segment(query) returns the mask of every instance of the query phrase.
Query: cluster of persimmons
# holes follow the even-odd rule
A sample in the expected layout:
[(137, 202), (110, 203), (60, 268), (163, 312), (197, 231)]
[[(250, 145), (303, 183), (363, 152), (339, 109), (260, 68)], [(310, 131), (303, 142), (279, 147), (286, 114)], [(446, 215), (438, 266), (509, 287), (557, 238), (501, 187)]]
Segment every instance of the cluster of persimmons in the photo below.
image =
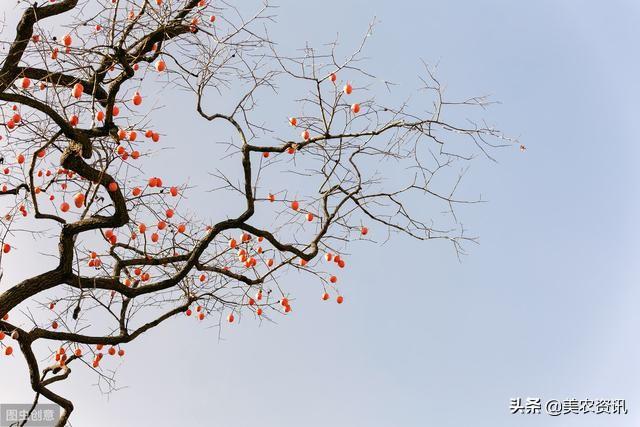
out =
[[(98, 183), (86, 183), (72, 171), (61, 168), (36, 168), (44, 163), (53, 151), (38, 147), (32, 154), (25, 150), (16, 154), (15, 163), (4, 167), (3, 172), (6, 176), (23, 175), (25, 171), (41, 180), (41, 185), (36, 185), (31, 189), (36, 197), (46, 193), (56, 215), (84, 215), (98, 197)], [(147, 179), (145, 185), (136, 185), (129, 189), (126, 196), (128, 202), (140, 201), (148, 194), (162, 197), (163, 211), (150, 209), (155, 222), (135, 221), (127, 234), (112, 229), (100, 230), (100, 234), (110, 247), (115, 246), (122, 238), (128, 246), (140, 241), (144, 245), (162, 243), (164, 233), (171, 231), (171, 242), (177, 235), (189, 233), (185, 221), (175, 221), (177, 214), (177, 203), (171, 203), (170, 199), (180, 200), (182, 189), (178, 186), (166, 186), (161, 177), (153, 176)], [(146, 156), (144, 141), (159, 143), (161, 138), (160, 133), (151, 129), (137, 129), (122, 127), (117, 130), (116, 144), (111, 156), (125, 163), (139, 161)], [(272, 268), (276, 262), (273, 257), (264, 257), (263, 238), (244, 233), (237, 239), (229, 238), (227, 251), (234, 251), (239, 266), (248, 269), (256, 268), (259, 262), (267, 268)], [(9, 140), (13, 132), (19, 131), (24, 122), (19, 105), (12, 105), (4, 125)], [(151, 273), (140, 266), (127, 271), (123, 284), (129, 287), (148, 282), (152, 279)], [(90, 124), (99, 126), (107, 118), (107, 112), (99, 108), (92, 113), (92, 123), (82, 123), (80, 114), (71, 114), (67, 119), (72, 128)], [(27, 77), (20, 77), (15, 84), (22, 91), (45, 91), (51, 86), (43, 81), (35, 83)], [(263, 290), (259, 289), (253, 297), (248, 297), (247, 305), (252, 308), (257, 316), (262, 316), (267, 306), (273, 308), (274, 304), (263, 304)], [(61, 48), (65, 54), (69, 53), (74, 43), (73, 35), (67, 34), (62, 37), (61, 46), (53, 48), (50, 53), (51, 60), (58, 60)], [(84, 256), (86, 266), (95, 269), (105, 268), (102, 255), (96, 250), (88, 250)], [(82, 349), (77, 345), (66, 349), (63, 345), (54, 354), (55, 361), (63, 365), (67, 359), (69, 350), (75, 357), (82, 357)], [(81, 101), (86, 95), (84, 84), (78, 82), (68, 89), (69, 100)], [(303, 214), (306, 221), (311, 222), (317, 219), (311, 211), (302, 212), (299, 200), (287, 202), (293, 212)], [(345, 260), (338, 254), (327, 252), (323, 255), (327, 263), (333, 263), (339, 268), (345, 268)], [(131, 110), (143, 105), (143, 96), (140, 90), (135, 90), (126, 107)], [(186, 317), (194, 315), (199, 321), (205, 318), (205, 309), (201, 305), (185, 310)], [(11, 214), (7, 214), (5, 219), (12, 219), (18, 212), (24, 217), (29, 216), (27, 198)], [(150, 65), (156, 73), (166, 73), (168, 66), (162, 58)], [(93, 366), (98, 367), (103, 357), (103, 344), (95, 346)], [(291, 312), (291, 303), (285, 295), (277, 303), (283, 313)], [(6, 334), (0, 332), (0, 343), (4, 348), (4, 355), (11, 355), (14, 348), (3, 343)], [(106, 354), (124, 356), (124, 349), (111, 346), (106, 350)], [(110, 192), (123, 191), (114, 179), (105, 187)], [(116, 119), (121, 113), (122, 105), (113, 105), (109, 114)], [(351, 95), (354, 89), (351, 83), (347, 82), (342, 89), (343, 95)], [(359, 103), (352, 103), (349, 108), (352, 115), (360, 113), (361, 107)], [(300, 136), (307, 143), (312, 136), (309, 129), (302, 129)], [(2, 250), (5, 255), (11, 254), (12, 246), (10, 242), (3, 242)], [(193, 280), (204, 284), (209, 278), (203, 272)], [(299, 127), (298, 118), (290, 117), (287, 122), (293, 127)], [(333, 285), (337, 284), (338, 277), (331, 274), (326, 280)], [(50, 322), (50, 328), (55, 330), (61, 327), (57, 319)], [(331, 73), (327, 80), (336, 85), (337, 73)], [(229, 323), (234, 323), (235, 317), (233, 311), (226, 316)], [(326, 289), (320, 298), (325, 301), (331, 298)], [(271, 192), (267, 199), (272, 203), (279, 201)], [(359, 231), (363, 236), (368, 234), (367, 227), (362, 226)], [(343, 304), (343, 295), (336, 295), (336, 303)], [(31, 42), (39, 43), (42, 37), (34, 35)], [(287, 154), (295, 154), (296, 150), (294, 146), (287, 149)], [(53, 300), (49, 305), (49, 309), (55, 312), (56, 304)], [(303, 259), (299, 259), (299, 266), (303, 267), (308, 263)], [(103, 28), (96, 24), (95, 31), (100, 32)], [(2, 187), (3, 193), (9, 189), (5, 183)], [(136, 72), (140, 66), (136, 63), (132, 67)], [(266, 158), (271, 154), (266, 151), (261, 154)], [(92, 184), (97, 187), (93, 192), (89, 191)], [(211, 16), (210, 23), (214, 23), (215, 17)], [(111, 291), (111, 297), (115, 297), (115, 291)], [(155, 0), (160, 5), (163, 0)], [(191, 25), (199, 25), (198, 20)]]

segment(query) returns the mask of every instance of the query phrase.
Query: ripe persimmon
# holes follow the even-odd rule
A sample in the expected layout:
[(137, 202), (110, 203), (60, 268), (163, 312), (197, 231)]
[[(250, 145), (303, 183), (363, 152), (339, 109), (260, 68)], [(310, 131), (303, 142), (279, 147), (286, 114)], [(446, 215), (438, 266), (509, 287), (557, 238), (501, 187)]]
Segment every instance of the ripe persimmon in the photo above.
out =
[(291, 207), (294, 211), (298, 211), (299, 207), (299, 202), (295, 200), (291, 203)]
[(294, 127), (297, 126), (297, 118), (294, 117), (290, 117), (289, 120), (289, 124)]
[(77, 208), (81, 208), (83, 206), (85, 199), (85, 197), (83, 193), (77, 193), (74, 197), (74, 203)]
[(166, 65), (165, 61), (161, 60), (158, 60), (155, 65), (155, 67), (156, 71), (161, 72), (165, 71), (166, 67)]
[(344, 300), (343, 296), (339, 295), (338, 297), (337, 295), (336, 301), (338, 304), (342, 304)]
[(133, 96), (132, 101), (135, 106), (137, 106), (141, 105), (142, 101), (142, 97), (140, 93), (141, 92), (136, 91)]
[(72, 89), (72, 96), (77, 99), (79, 99), (84, 91), (84, 86), (80, 83), (75, 83)]
[(360, 105), (357, 103), (355, 103), (351, 105), (351, 111), (355, 114), (359, 113), (360, 109)]
[(346, 95), (350, 95), (352, 93), (353, 89), (351, 84), (350, 83), (346, 83), (343, 89), (343, 90)]

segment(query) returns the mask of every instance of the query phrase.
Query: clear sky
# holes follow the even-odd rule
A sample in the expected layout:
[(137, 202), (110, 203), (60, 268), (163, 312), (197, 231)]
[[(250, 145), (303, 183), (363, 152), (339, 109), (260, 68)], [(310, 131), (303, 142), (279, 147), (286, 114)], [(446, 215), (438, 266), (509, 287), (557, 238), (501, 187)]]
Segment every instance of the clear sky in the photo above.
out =
[[(284, 50), (332, 41), (338, 32), (343, 45), (357, 42), (374, 16), (380, 21), (366, 48), (370, 69), (410, 92), (421, 69), (419, 59), (440, 64), (438, 75), (453, 96), (491, 94), (501, 102), (486, 115), (529, 147), (525, 154), (511, 149), (496, 153), (499, 163), (476, 161), (466, 186), (490, 201), (462, 212), (465, 225), (481, 237), (480, 243), (459, 263), (450, 247), (436, 243), (419, 243), (399, 237), (384, 245), (359, 244), (341, 281), (347, 300), (342, 306), (320, 303), (317, 289), (299, 290), (296, 314), (272, 324), (244, 321), (231, 329), (203, 328), (179, 318), (128, 346), (128, 358), (118, 371), (120, 391), (102, 397), (92, 376), (79, 368), (59, 390), (75, 402), (74, 426), (173, 426), (177, 425), (313, 427), (462, 426), (581, 426), (637, 426), (640, 422), (640, 310), (639, 266), (638, 133), (640, 6), (636, 1), (538, 0), (455, 0), (443, 1), (325, 0), (317, 2), (276, 0), (278, 18), (270, 32)], [(567, 415), (562, 417), (509, 415), (511, 397), (627, 399), (628, 416)], [(30, 402), (23, 359), (0, 360), (0, 402)], [(167, 124), (168, 145), (197, 144), (206, 127), (179, 129)], [(175, 171), (197, 182), (216, 167), (215, 158), (193, 160), (193, 166)], [(285, 101), (273, 96), (266, 100), (284, 118)], [(0, 9), (11, 15), (15, 2), (4, 2)], [(202, 202), (205, 209), (220, 210), (219, 203)], [(303, 288), (294, 274), (286, 286)], [(171, 140), (171, 134), (183, 131), (183, 138)], [(0, 289), (10, 286), (5, 276)]]

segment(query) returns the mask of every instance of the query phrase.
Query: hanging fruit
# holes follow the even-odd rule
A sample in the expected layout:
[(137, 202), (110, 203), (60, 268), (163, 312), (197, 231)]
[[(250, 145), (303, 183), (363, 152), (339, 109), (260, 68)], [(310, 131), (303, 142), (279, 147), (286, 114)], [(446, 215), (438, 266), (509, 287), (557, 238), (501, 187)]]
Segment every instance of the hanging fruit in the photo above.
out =
[(79, 99), (84, 91), (84, 88), (82, 84), (80, 83), (75, 83), (72, 89), (72, 96), (77, 99)]
[(133, 96), (132, 101), (135, 106), (137, 106), (141, 105), (142, 101), (142, 97), (139, 91), (136, 91)]

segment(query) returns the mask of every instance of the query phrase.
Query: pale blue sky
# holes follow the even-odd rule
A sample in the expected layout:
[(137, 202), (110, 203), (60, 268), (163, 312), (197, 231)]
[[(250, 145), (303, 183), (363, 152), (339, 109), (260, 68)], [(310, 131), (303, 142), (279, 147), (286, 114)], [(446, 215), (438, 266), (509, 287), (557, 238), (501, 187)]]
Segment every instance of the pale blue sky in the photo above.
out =
[[(270, 30), (283, 49), (328, 42), (338, 33), (343, 44), (356, 43), (374, 15), (380, 20), (366, 50), (371, 70), (410, 91), (421, 68), (419, 59), (440, 64), (438, 75), (453, 96), (491, 94), (503, 103), (490, 109), (488, 117), (529, 147), (525, 154), (510, 149), (497, 153), (498, 164), (476, 161), (466, 187), (490, 201), (463, 211), (464, 224), (482, 238), (460, 264), (448, 246), (396, 238), (383, 246), (359, 243), (341, 280), (348, 298), (344, 306), (318, 304), (317, 289), (299, 290), (296, 315), (258, 328), (254, 322), (244, 322), (218, 339), (218, 329), (203, 329), (179, 319), (128, 346), (129, 355), (119, 372), (121, 390), (106, 399), (91, 385), (96, 379), (79, 369), (60, 390), (76, 402), (73, 425), (172, 426), (176, 425), (313, 427), (462, 426), (564, 426), (632, 426), (640, 424), (640, 346), (636, 338), (640, 327), (638, 193), (637, 102), (640, 97), (640, 56), (638, 52), (640, 5), (633, 1), (505, 0), (413, 1), (336, 1), (309, 2), (278, 0), (278, 21)], [(625, 416), (509, 416), (509, 398), (521, 396), (547, 399), (626, 398), (630, 412)], [(21, 357), (10, 362), (0, 359), (0, 401), (31, 401), (30, 390), (16, 386), (26, 375)], [(211, 160), (195, 159), (187, 175), (196, 182), (216, 167)], [(195, 127), (182, 143), (196, 145), (202, 127)], [(151, 361), (152, 351), (161, 351), (168, 359)], [(202, 203), (214, 212), (220, 206)], [(297, 287), (295, 274), (287, 285)], [(279, 98), (271, 98), (276, 112)]]

